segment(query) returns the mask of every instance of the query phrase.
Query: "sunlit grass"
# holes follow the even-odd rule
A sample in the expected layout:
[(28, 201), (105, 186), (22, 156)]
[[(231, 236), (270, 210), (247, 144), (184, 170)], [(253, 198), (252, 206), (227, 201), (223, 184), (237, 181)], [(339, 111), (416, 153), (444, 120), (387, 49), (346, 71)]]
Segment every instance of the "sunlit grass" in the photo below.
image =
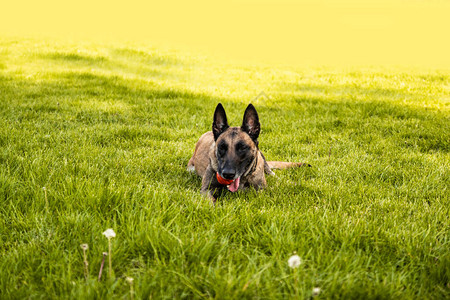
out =
[[(136, 298), (274, 298), (311, 297), (316, 287), (323, 298), (449, 298), (449, 221), (450, 147), (449, 74), (443, 71), (422, 71), (380, 68), (376, 69), (288, 68), (235, 64), (158, 48), (120, 44), (59, 43), (42, 40), (2, 39), (0, 46), (0, 252), (0, 294), (5, 298), (126, 298), (134, 294)], [(268, 187), (265, 191), (227, 194), (214, 210), (200, 194), (200, 179), (184, 170), (198, 137), (210, 128), (214, 109), (218, 102), (224, 103), (231, 125), (239, 125), (246, 105), (251, 101), (256, 106), (262, 123), (260, 147), (269, 160), (305, 161), (313, 168), (278, 171), (277, 176), (268, 178)], [(96, 281), (103, 254), (108, 248), (108, 241), (101, 235), (105, 228), (114, 228), (121, 240), (112, 247), (112, 262), (115, 278)], [(294, 274), (287, 263), (294, 250), (303, 261)], [(89, 275), (86, 281), (82, 248), (83, 243), (89, 244)], [(134, 278), (132, 291), (126, 277)]]

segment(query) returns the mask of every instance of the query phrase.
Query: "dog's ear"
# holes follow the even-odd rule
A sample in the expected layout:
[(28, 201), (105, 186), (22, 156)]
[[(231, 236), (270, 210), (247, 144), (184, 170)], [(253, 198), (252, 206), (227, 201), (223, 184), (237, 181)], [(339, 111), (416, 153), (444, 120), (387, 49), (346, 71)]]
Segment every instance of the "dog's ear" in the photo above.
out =
[(212, 131), (214, 135), (214, 139), (217, 140), (217, 139), (225, 130), (229, 128), (225, 111), (221, 103), (219, 103), (216, 108), (215, 111), (214, 116), (214, 120), (212, 126)]
[(243, 121), (241, 128), (244, 132), (248, 133), (252, 140), (256, 142), (258, 137), (260, 133), (260, 124), (258, 115), (256, 110), (252, 104), (249, 104), (245, 111)]

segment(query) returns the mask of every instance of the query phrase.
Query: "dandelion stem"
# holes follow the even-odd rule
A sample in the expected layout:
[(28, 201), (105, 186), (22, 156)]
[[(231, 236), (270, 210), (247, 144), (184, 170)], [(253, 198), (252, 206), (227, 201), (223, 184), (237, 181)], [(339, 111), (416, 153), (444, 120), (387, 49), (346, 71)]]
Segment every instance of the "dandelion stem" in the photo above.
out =
[(108, 242), (109, 250), (108, 254), (109, 258), (109, 278), (113, 277), (112, 276), (112, 264), (111, 247), (111, 238), (108, 238)]
[(126, 277), (126, 280), (130, 286), (130, 296), (131, 300), (135, 299), (134, 298), (134, 290), (133, 283), (134, 279), (131, 277)]
[(84, 265), (84, 273), (86, 281), (88, 278), (88, 273), (89, 275), (88, 268), (88, 264), (86, 250), (87, 249), (83, 249)]
[(105, 252), (103, 252), (103, 256), (100, 268), (98, 279), (99, 282), (101, 279), (103, 269), (105, 260), (105, 256), (109, 254)]
[(83, 251), (83, 255), (84, 271), (84, 275), (86, 280), (87, 280), (89, 275), (88, 266), (87, 256), (88, 244), (81, 244), (80, 247), (81, 247)]
[(47, 191), (46, 187), (43, 187), (45, 202), (45, 209), (48, 210), (49, 206), (48, 204)]
[(292, 270), (294, 271), (294, 281), (295, 295), (296, 299), (300, 299), (299, 297), (298, 286), (297, 273), (297, 269)]
[(331, 156), (332, 147), (331, 145), (329, 151), (328, 156), (328, 160), (327, 164), (331, 163), (330, 162)]

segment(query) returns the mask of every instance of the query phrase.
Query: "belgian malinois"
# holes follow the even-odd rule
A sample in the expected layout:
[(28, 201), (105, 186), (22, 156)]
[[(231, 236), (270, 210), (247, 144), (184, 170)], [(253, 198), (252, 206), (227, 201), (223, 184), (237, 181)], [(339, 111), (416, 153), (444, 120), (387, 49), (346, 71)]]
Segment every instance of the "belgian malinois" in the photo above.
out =
[(232, 192), (250, 187), (252, 187), (258, 190), (266, 187), (265, 173), (273, 175), (272, 169), (281, 169), (306, 165), (302, 163), (297, 163), (273, 161), (266, 161), (264, 156), (258, 146), (258, 137), (260, 133), (260, 124), (257, 112), (253, 105), (249, 104), (245, 111), (241, 127), (229, 127), (225, 111), (221, 103), (219, 103), (215, 110), (212, 127), (212, 131), (207, 132), (202, 135), (196, 145), (194, 153), (188, 164), (188, 171), (195, 171), (202, 179), (201, 192), (208, 195), (215, 204), (216, 199), (225, 188)]

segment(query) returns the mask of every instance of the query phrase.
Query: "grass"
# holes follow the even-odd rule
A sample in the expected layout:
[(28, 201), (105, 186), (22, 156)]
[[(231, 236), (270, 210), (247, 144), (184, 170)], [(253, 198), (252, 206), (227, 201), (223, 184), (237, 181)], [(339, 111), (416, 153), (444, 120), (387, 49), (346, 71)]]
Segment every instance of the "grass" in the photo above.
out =
[[(0, 42), (0, 298), (131, 298), (130, 289), (125, 277), (133, 277), (136, 298), (163, 298), (278, 299), (312, 297), (313, 287), (321, 287), (319, 298), (433, 299), (450, 297), (450, 267), (449, 215), (450, 155), (449, 72), (370, 68), (342, 70), (235, 65), (189, 54), (132, 45), (105, 45), (4, 38)], [(262, 125), (260, 147), (269, 160), (301, 161), (310, 163), (313, 167), (278, 171), (277, 176), (268, 178), (268, 188), (263, 191), (226, 194), (214, 209), (199, 193), (200, 179), (185, 170), (199, 135), (210, 129), (214, 108), (218, 102), (223, 102), (231, 125), (240, 125), (245, 107), (250, 101), (257, 107)], [(107, 262), (100, 283), (97, 278), (103, 252), (108, 250), (108, 241), (101, 233), (111, 227), (118, 234), (112, 241), (112, 262), (115, 278), (108, 278)], [(286, 262), (295, 250), (303, 262), (295, 275)], [(85, 280), (81, 243), (88, 243), (89, 278)], [(252, 101), (262, 91), (269, 95)]]

